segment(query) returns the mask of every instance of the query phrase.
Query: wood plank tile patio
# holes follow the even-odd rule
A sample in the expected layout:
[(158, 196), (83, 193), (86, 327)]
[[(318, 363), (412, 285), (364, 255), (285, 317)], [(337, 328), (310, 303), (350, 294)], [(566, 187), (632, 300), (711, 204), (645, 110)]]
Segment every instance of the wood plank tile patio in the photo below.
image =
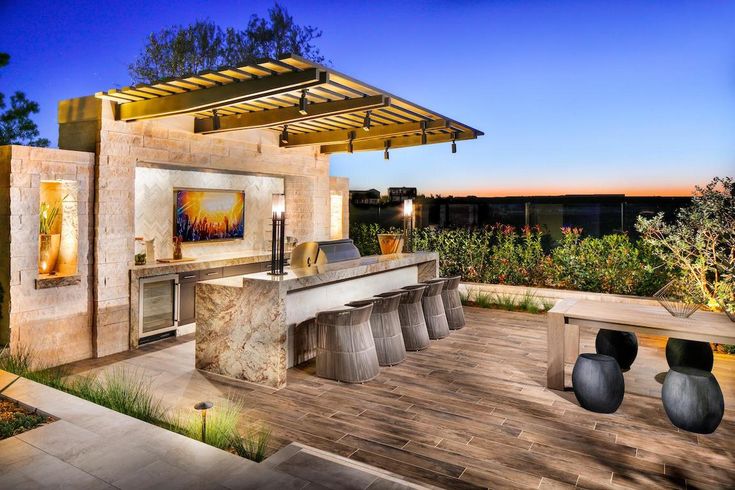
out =
[[(137, 351), (72, 365), (76, 373), (107, 368), (120, 363), (151, 375), (154, 388), (167, 406), (188, 409), (199, 399), (211, 399), (216, 403), (235, 396), (244, 400), (243, 427), (264, 422), (272, 429), (271, 453), (293, 440), (388, 470), (414, 482), (450, 488), (569, 488), (690, 487), (721, 488), (735, 485), (735, 357), (716, 354), (714, 373), (725, 393), (726, 417), (714, 435), (700, 436), (676, 430), (667, 419), (660, 400), (661, 386), (654, 377), (667, 369), (664, 353), (665, 339), (640, 336), (639, 356), (626, 376), (625, 400), (616, 414), (596, 414), (580, 409), (572, 393), (546, 390), (546, 324), (544, 315), (466, 308), (467, 326), (444, 340), (433, 341), (429, 350), (409, 353), (404, 364), (382, 369), (379, 378), (363, 385), (349, 385), (316, 378), (313, 361), (288, 371), (288, 387), (279, 391), (254, 387), (241, 387), (210, 380), (193, 369), (193, 342), (190, 336), (146, 346)], [(581, 352), (594, 352), (594, 331), (582, 329)]]

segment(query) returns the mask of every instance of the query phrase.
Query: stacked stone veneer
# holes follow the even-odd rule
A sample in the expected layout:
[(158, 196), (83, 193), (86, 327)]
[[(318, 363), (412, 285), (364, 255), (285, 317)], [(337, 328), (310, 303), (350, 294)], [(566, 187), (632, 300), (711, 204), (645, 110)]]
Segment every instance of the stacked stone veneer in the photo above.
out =
[[(16, 146), (0, 146), (0, 262), (0, 294), (2, 301), (0, 312), (0, 342), (10, 345), (12, 350), (30, 350), (38, 365), (55, 365), (91, 357), (93, 353), (92, 338), (91, 237), (90, 215), (92, 208), (94, 153)], [(70, 285), (37, 290), (40, 187), (41, 180), (60, 180), (76, 182), (76, 206), (67, 203), (70, 209), (76, 207), (78, 237), (77, 272), (79, 280)]]
[(89, 97), (64, 101), (59, 104), (59, 146), (66, 149), (92, 151), (96, 153), (96, 167), (94, 246), (95, 262), (93, 343), (96, 356), (102, 356), (129, 349), (129, 268), (132, 263), (135, 231), (135, 167), (150, 164), (168, 165), (183, 170), (214, 170), (244, 172), (283, 177), (286, 196), (287, 218), (286, 232), (300, 241), (329, 238), (329, 160), (315, 148), (282, 149), (278, 147), (276, 131), (256, 130), (207, 135), (193, 134), (193, 117), (181, 116), (146, 121), (124, 122), (114, 120), (114, 103)]

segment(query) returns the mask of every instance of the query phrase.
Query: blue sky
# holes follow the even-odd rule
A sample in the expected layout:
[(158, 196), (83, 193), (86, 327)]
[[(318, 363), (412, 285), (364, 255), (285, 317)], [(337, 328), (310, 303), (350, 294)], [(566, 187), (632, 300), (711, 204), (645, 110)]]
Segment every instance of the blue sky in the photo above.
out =
[[(352, 188), (416, 185), (424, 193), (493, 195), (622, 192), (630, 194), (683, 194), (716, 175), (735, 175), (735, 2), (707, 1), (574, 2), (570, 1), (403, 2), (342, 0), (313, 2), (283, 1), (298, 23), (315, 25), (325, 31), (319, 46), (336, 69), (485, 131), (479, 140), (460, 143), (458, 153), (451, 156), (448, 144), (393, 151), (388, 162), (377, 152), (332, 157), (332, 174), (349, 176)], [(11, 64), (0, 73), (0, 93), (20, 89), (42, 105), (37, 118), (42, 134), (56, 143), (56, 101), (131, 83), (126, 68), (139, 51), (147, 34), (168, 25), (209, 18), (224, 26), (243, 26), (252, 12), (264, 15), (271, 2), (241, 1), (198, 1), (121, 3), (101, 1), (39, 2), (30, 0), (0, 0), (0, 50), (11, 53)]]

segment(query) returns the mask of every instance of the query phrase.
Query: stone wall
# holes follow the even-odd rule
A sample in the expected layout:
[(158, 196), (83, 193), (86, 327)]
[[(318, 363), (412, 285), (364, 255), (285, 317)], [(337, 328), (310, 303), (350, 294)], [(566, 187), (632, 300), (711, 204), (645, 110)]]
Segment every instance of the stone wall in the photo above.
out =
[(285, 232), (301, 241), (328, 239), (330, 226), (329, 203), (330, 188), (328, 156), (318, 154), (318, 148), (279, 149), (276, 132), (268, 130), (255, 130), (206, 135), (193, 134), (193, 117), (179, 116), (164, 119), (130, 122), (114, 121), (114, 103), (89, 97), (62, 101), (59, 105), (59, 146), (70, 149), (96, 152), (95, 235), (95, 271), (97, 280), (94, 286), (95, 315), (93, 343), (96, 357), (128, 350), (129, 312), (129, 268), (133, 258), (135, 227), (134, 207), (136, 166), (154, 163), (172, 166), (185, 170), (223, 170), (283, 177), (286, 196), (287, 222)]
[[(92, 344), (91, 266), (92, 256), (90, 219), (92, 210), (94, 153), (18, 146), (0, 146), (0, 234), (0, 285), (2, 289), (2, 312), (0, 320), (0, 337), (4, 343), (10, 342), (12, 350), (29, 349), (41, 365), (54, 365), (92, 357)], [(48, 180), (60, 180), (76, 182), (76, 203), (69, 203), (68, 208), (77, 210), (77, 274), (66, 285), (37, 289), (38, 263), (40, 182)]]

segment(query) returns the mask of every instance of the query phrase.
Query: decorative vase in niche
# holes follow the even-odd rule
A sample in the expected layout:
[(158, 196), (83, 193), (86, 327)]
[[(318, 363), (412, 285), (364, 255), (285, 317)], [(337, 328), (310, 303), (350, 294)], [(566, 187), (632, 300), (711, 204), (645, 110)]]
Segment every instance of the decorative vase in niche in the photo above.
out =
[(38, 269), (39, 273), (44, 274), (49, 274), (55, 269), (60, 247), (60, 234), (39, 234)]
[(180, 260), (183, 258), (181, 245), (182, 241), (181, 237), (177, 237), (179, 236), (173, 238), (174, 251), (173, 252), (173, 259), (176, 260)]
[(381, 254), (386, 255), (391, 254), (400, 253), (403, 249), (404, 240), (403, 235), (399, 234), (378, 234), (378, 240), (380, 248)]

